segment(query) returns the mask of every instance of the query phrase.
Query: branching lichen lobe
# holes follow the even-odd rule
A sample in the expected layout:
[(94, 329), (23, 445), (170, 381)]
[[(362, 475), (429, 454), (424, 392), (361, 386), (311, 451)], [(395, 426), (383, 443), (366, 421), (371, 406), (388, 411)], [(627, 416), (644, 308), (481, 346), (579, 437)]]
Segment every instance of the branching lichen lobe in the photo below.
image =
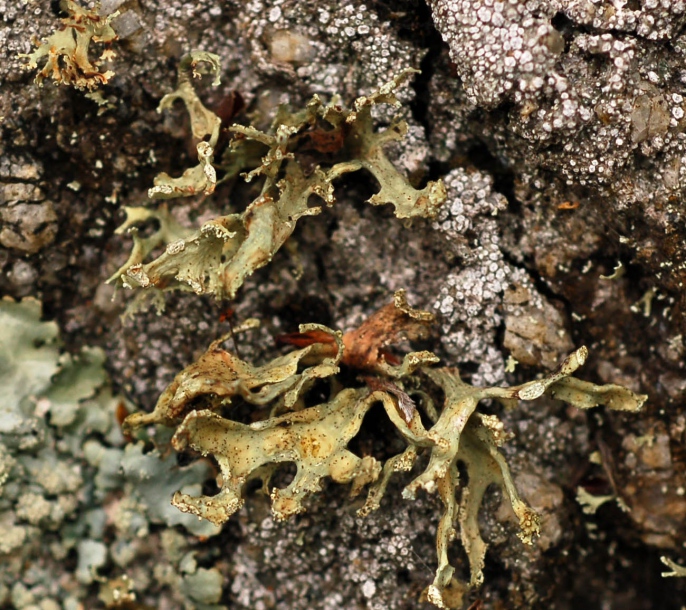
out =
[[(401, 139), (408, 128), (404, 121), (395, 118), (386, 130), (375, 131), (372, 110), (375, 105), (386, 104), (396, 108), (400, 105), (394, 93), (415, 71), (406, 69), (371, 95), (356, 99), (348, 110), (334, 97), (327, 105), (316, 94), (303, 110), (294, 113), (284, 107), (280, 108), (269, 130), (265, 133), (251, 126), (233, 125), (228, 129), (234, 135), (228, 154), (215, 166), (213, 155), (219, 132), (219, 118), (201, 103), (190, 82), (199, 62), (209, 63), (216, 77), (218, 70), (217, 58), (207, 53), (194, 53), (180, 62), (178, 89), (161, 100), (159, 110), (166, 109), (177, 97), (183, 100), (190, 114), (194, 138), (202, 140), (197, 144), (199, 164), (176, 179), (161, 173), (148, 193), (150, 198), (161, 199), (212, 193), (217, 182), (217, 169), (229, 178), (251, 161), (253, 146), (263, 147), (262, 157), (251, 171), (241, 174), (247, 182), (262, 178), (261, 192), (242, 212), (221, 216), (204, 224), (198, 231), (173, 242), (169, 242), (164, 225), (166, 219), (160, 217), (161, 229), (144, 247), (137, 241), (129, 261), (109, 280), (125, 287), (152, 290), (190, 290), (198, 294), (211, 294), (218, 298), (233, 298), (248, 276), (268, 263), (292, 234), (300, 218), (321, 213), (321, 206), (310, 205), (313, 195), (329, 206), (335, 203), (333, 181), (344, 175), (364, 168), (379, 182), (380, 190), (368, 200), (373, 205), (392, 204), (397, 218), (434, 217), (447, 196), (442, 181), (430, 182), (422, 189), (415, 189), (389, 160), (384, 151), (385, 144)], [(302, 163), (300, 152), (312, 146), (335, 148), (337, 161), (329, 165), (308, 166)], [(156, 247), (165, 245), (166, 251), (151, 262), (144, 261)], [(131, 224), (130, 216), (122, 229)], [(154, 218), (159, 212), (150, 211)]]
[[(458, 532), (470, 564), (469, 588), (481, 585), (487, 543), (481, 538), (477, 517), (487, 488), (493, 483), (500, 487), (519, 521), (521, 541), (529, 545), (539, 531), (539, 515), (519, 497), (507, 463), (498, 449), (509, 437), (496, 415), (485, 415), (477, 411), (480, 400), (493, 399), (506, 403), (537, 399), (545, 394), (583, 409), (601, 405), (620, 410), (637, 411), (647, 399), (617, 385), (597, 386), (570, 376), (586, 361), (587, 348), (578, 348), (547, 376), (518, 386), (477, 388), (461, 381), (458, 369), (432, 366), (439, 360), (429, 352), (410, 352), (399, 366), (390, 366), (378, 350), (404, 333), (414, 333), (418, 322), (429, 322), (431, 315), (409, 308), (401, 292), (393, 304), (379, 311), (358, 329), (343, 336), (320, 326), (301, 326), (301, 341), (316, 341), (261, 367), (254, 367), (220, 348), (223, 338), (213, 344), (203, 357), (180, 373), (161, 398), (153, 414), (133, 414), (125, 422), (126, 429), (156, 423), (177, 427), (171, 443), (179, 452), (188, 448), (215, 458), (221, 470), (220, 492), (214, 496), (175, 493), (172, 503), (182, 511), (195, 514), (219, 526), (244, 505), (245, 483), (256, 478), (271, 498), (274, 518), (282, 520), (305, 510), (304, 500), (321, 489), (321, 479), (352, 484), (351, 496), (370, 484), (367, 500), (357, 514), (364, 516), (377, 509), (394, 472), (409, 471), (420, 453), (429, 453), (428, 466), (403, 489), (403, 498), (414, 499), (420, 490), (439, 494), (444, 506), (437, 533), (438, 568), (433, 582), (426, 592), (428, 600), (440, 608), (454, 607), (456, 592), (462, 589), (447, 556), (450, 544)], [(359, 431), (365, 413), (378, 402), (406, 444), (406, 449), (383, 462), (371, 456), (359, 457), (346, 448)], [(254, 422), (248, 425), (231, 419), (226, 408), (238, 396), (255, 407)], [(340, 362), (374, 373), (364, 378), (367, 387), (348, 387), (338, 374)], [(298, 471), (290, 484), (281, 490), (270, 485), (271, 477), (282, 462), (295, 462)], [(329, 399), (307, 408), (305, 399), (316, 378), (329, 380)], [(373, 345), (347, 360), (345, 354), (353, 336)], [(461, 483), (457, 464), (465, 465), (469, 481)], [(414, 406), (400, 405), (405, 394)], [(427, 430), (422, 420), (422, 413), (431, 423)]]
[[(220, 468), (219, 493), (213, 496), (176, 492), (171, 502), (179, 509), (220, 526), (245, 504), (245, 485), (256, 478), (271, 498), (274, 518), (283, 519), (304, 511), (306, 498), (322, 489), (322, 478), (352, 485), (353, 496), (369, 485), (368, 498), (358, 514), (365, 515), (378, 508), (393, 473), (411, 470), (420, 454), (428, 454), (428, 466), (404, 487), (403, 498), (414, 499), (420, 490), (439, 495), (444, 505), (437, 532), (438, 569), (425, 597), (443, 609), (458, 605), (462, 589), (481, 586), (487, 545), (479, 531), (478, 516), (487, 487), (496, 484), (518, 518), (522, 543), (530, 544), (539, 532), (540, 516), (520, 498), (508, 465), (499, 449), (508, 438), (498, 417), (478, 412), (480, 400), (536, 400), (545, 394), (584, 409), (600, 405), (627, 411), (639, 410), (646, 398), (617, 385), (596, 386), (570, 376), (586, 359), (585, 347), (572, 352), (552, 374), (513, 388), (475, 387), (462, 382), (457, 368), (432, 368), (439, 360), (431, 351), (412, 352), (396, 362), (387, 347), (401, 331), (412, 338), (432, 316), (411, 309), (399, 294), (395, 304), (379, 311), (358, 329), (343, 336), (323, 327), (310, 326), (286, 340), (302, 348), (257, 368), (221, 348), (223, 339), (213, 343), (207, 353), (178, 376), (161, 397), (153, 414), (130, 415), (125, 425), (130, 429), (151, 423), (174, 427), (173, 448), (213, 456)], [(198, 63), (208, 63), (216, 77), (220, 69), (216, 56), (194, 53), (180, 63), (178, 89), (161, 100), (160, 112), (182, 98), (190, 115), (193, 135), (197, 139), (198, 163), (176, 179), (161, 173), (148, 193), (152, 200), (212, 194), (220, 180), (240, 174), (246, 182), (261, 181), (259, 193), (242, 212), (217, 217), (191, 233), (175, 227), (164, 207), (157, 211), (129, 210), (124, 229), (133, 225), (137, 216), (159, 218), (160, 230), (143, 241), (134, 234), (134, 252), (110, 281), (156, 294), (165, 290), (180, 289), (232, 299), (250, 274), (269, 263), (293, 232), (300, 217), (319, 214), (322, 206), (310, 204), (313, 195), (329, 206), (334, 204), (334, 180), (364, 168), (378, 183), (379, 191), (368, 200), (373, 205), (391, 204), (397, 218), (435, 218), (447, 195), (442, 181), (430, 182), (422, 189), (414, 188), (389, 160), (383, 147), (404, 137), (408, 124), (395, 118), (386, 129), (375, 131), (372, 109), (379, 104), (400, 105), (393, 92), (414, 72), (406, 69), (369, 96), (360, 97), (345, 109), (335, 97), (325, 104), (317, 94), (299, 113), (281, 107), (268, 130), (237, 124), (228, 129), (235, 136), (221, 161), (214, 158), (221, 121), (201, 103), (192, 83)], [(348, 446), (358, 433), (366, 412), (378, 402), (407, 447), (385, 461), (355, 455)], [(449, 546), (458, 535), (469, 559), (469, 585), (460, 584), (449, 561)], [(296, 463), (297, 473), (283, 490), (270, 485), (274, 473), (283, 462)], [(239, 398), (256, 409), (249, 425), (230, 418), (232, 398)], [(314, 406), (306, 398), (315, 379), (327, 379), (330, 397)], [(362, 388), (338, 376), (340, 364), (364, 373)], [(166, 249), (156, 259), (147, 260), (159, 246)], [(460, 481), (459, 464), (466, 469), (468, 481)]]
[[(105, 84), (115, 75), (112, 71), (101, 71), (101, 65), (115, 56), (109, 45), (117, 39), (117, 34), (109, 23), (119, 14), (115, 12), (106, 17), (99, 16), (96, 11), (82, 8), (74, 0), (64, 0), (60, 3), (67, 13), (59, 29), (43, 43), (36, 42), (37, 50), (26, 56), (28, 60), (27, 69), (35, 69), (42, 58), (47, 58), (45, 63), (36, 76), (36, 83), (41, 84), (45, 78), (52, 78), (57, 84), (69, 84), (78, 89), (92, 91)], [(92, 61), (89, 57), (89, 50), (91, 43), (101, 43), (106, 46), (99, 58)]]

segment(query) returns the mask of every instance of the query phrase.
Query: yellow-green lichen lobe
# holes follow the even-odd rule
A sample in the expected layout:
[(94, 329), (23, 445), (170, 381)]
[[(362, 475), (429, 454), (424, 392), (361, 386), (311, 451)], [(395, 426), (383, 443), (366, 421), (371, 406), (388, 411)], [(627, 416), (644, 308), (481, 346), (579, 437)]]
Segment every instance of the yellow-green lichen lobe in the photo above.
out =
[[(219, 467), (219, 493), (213, 496), (176, 493), (172, 503), (182, 511), (193, 514), (220, 526), (245, 504), (245, 484), (257, 479), (271, 500), (273, 517), (279, 521), (305, 511), (307, 498), (321, 490), (323, 478), (350, 485), (353, 497), (368, 487), (367, 500), (357, 513), (363, 517), (379, 507), (393, 473), (410, 471), (421, 453), (428, 454), (428, 464), (403, 488), (402, 497), (413, 500), (420, 491), (438, 494), (444, 506), (435, 537), (439, 565), (425, 597), (439, 608), (455, 608), (466, 589), (482, 585), (487, 542), (482, 539), (478, 522), (484, 495), (491, 484), (498, 486), (518, 519), (520, 541), (530, 545), (541, 530), (540, 515), (519, 496), (512, 474), (500, 448), (511, 437), (497, 416), (479, 413), (480, 401), (491, 399), (507, 403), (551, 396), (583, 409), (602, 404), (613, 409), (634, 411), (641, 408), (646, 398), (617, 385), (597, 386), (571, 376), (588, 357), (585, 346), (572, 353), (549, 375), (515, 387), (474, 387), (461, 380), (458, 369), (435, 366), (437, 359), (429, 352), (408, 353), (403, 360), (415, 364), (404, 367), (379, 366), (374, 352), (345, 354), (351, 338), (372, 335), (373, 323), (383, 329), (391, 314), (382, 309), (358, 330), (343, 335), (317, 325), (302, 326), (299, 338), (308, 337), (315, 342), (256, 368), (220, 347), (224, 338), (212, 344), (204, 356), (181, 372), (161, 397), (153, 414), (133, 414), (125, 421), (125, 430), (156, 422), (176, 428), (171, 444), (178, 451), (192, 450), (215, 459)], [(374, 404), (380, 404), (389, 421), (404, 440), (407, 448), (383, 462), (371, 456), (360, 457), (347, 448), (359, 431), (365, 415)], [(449, 559), (449, 547), (458, 537), (468, 557), (470, 577), (468, 584), (459, 582)], [(361, 387), (347, 387), (338, 374), (340, 364), (351, 364), (374, 371)], [(408, 307), (401, 292), (391, 307), (401, 317), (392, 319), (397, 327), (416, 324), (423, 313)], [(253, 421), (247, 424), (232, 420), (227, 408), (238, 396), (256, 409)], [(274, 487), (270, 481), (281, 464), (288, 462), (296, 464), (296, 475), (285, 488)], [(329, 399), (309, 407), (306, 399), (316, 379), (328, 382)], [(400, 409), (402, 396), (411, 401), (412, 409)], [(460, 480), (459, 463), (466, 469), (467, 482)]]
[[(105, 84), (114, 76), (114, 72), (102, 69), (103, 64), (113, 59), (116, 55), (108, 46), (117, 39), (117, 35), (110, 22), (118, 15), (118, 11), (104, 17), (95, 10), (83, 8), (73, 0), (62, 0), (59, 5), (67, 14), (58, 30), (42, 43), (35, 41), (38, 48), (32, 53), (24, 56), (28, 59), (27, 69), (36, 69), (40, 61), (45, 59), (45, 63), (36, 76), (36, 81), (40, 86), (46, 78), (50, 78), (58, 84), (67, 84), (79, 89), (91, 92)], [(90, 56), (92, 43), (105, 45), (98, 59), (91, 60)]]
[[(260, 192), (242, 212), (220, 216), (171, 241), (163, 228), (144, 245), (135, 239), (134, 249), (128, 261), (109, 281), (125, 287), (154, 291), (179, 289), (233, 299), (249, 275), (271, 261), (274, 254), (288, 241), (301, 217), (320, 214), (322, 205), (313, 204), (317, 199), (327, 206), (334, 205), (334, 182), (343, 175), (365, 169), (379, 183), (379, 191), (368, 200), (373, 205), (391, 204), (398, 218), (433, 218), (447, 197), (443, 181), (429, 182), (423, 189), (416, 189), (392, 164), (383, 149), (389, 142), (401, 140), (408, 127), (404, 121), (396, 118), (386, 129), (376, 130), (371, 109), (380, 104), (400, 106), (394, 92), (416, 71), (404, 70), (391, 81), (369, 96), (358, 98), (346, 109), (335, 96), (326, 104), (316, 94), (303, 110), (294, 112), (285, 107), (279, 109), (269, 129), (262, 131), (252, 126), (235, 124), (228, 128), (234, 136), (227, 151), (218, 162), (214, 157), (220, 126), (219, 117), (204, 106), (194, 88), (193, 78), (198, 75), (197, 66), (208, 65), (217, 82), (219, 71), (218, 57), (207, 53), (194, 52), (180, 63), (178, 89), (162, 98), (158, 110), (165, 111), (177, 98), (183, 101), (190, 116), (192, 133), (197, 145), (199, 163), (175, 179), (163, 172), (157, 176), (148, 194), (151, 199), (170, 199), (197, 195), (210, 196), (219, 182), (234, 178), (240, 172), (246, 182), (261, 180)], [(328, 156), (335, 153), (336, 161), (310, 167), (302, 161), (302, 151)], [(161, 226), (169, 221), (165, 208), (147, 213), (159, 218)], [(127, 208), (127, 221), (119, 230), (133, 230), (135, 222)], [(158, 246), (166, 246), (165, 251), (152, 261), (146, 261)]]

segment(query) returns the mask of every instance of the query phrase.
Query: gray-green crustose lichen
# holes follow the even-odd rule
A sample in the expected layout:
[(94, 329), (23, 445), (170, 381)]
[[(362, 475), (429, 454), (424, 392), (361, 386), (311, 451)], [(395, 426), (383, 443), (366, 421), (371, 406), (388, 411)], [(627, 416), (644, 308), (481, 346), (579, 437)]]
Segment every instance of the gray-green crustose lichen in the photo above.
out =
[[(470, 588), (482, 584), (486, 543), (479, 533), (478, 516), (484, 493), (491, 484), (499, 485), (519, 520), (521, 541), (530, 545), (539, 530), (539, 516), (519, 497), (507, 464), (499, 449), (510, 436), (497, 416), (481, 414), (477, 409), (481, 400), (492, 399), (511, 405), (519, 400), (534, 400), (546, 395), (584, 409), (602, 405), (616, 410), (637, 411), (647, 399), (617, 385), (596, 385), (571, 377), (588, 356), (585, 346), (574, 351), (550, 374), (519, 386), (478, 388), (461, 381), (458, 369), (434, 366), (438, 359), (429, 352), (411, 352), (404, 357), (405, 366), (394, 367), (390, 376), (370, 350), (366, 362), (359, 352), (346, 360), (347, 337), (323, 327), (313, 325), (301, 328), (301, 334), (315, 342), (261, 367), (254, 367), (221, 348), (221, 340), (212, 344), (202, 359), (181, 372), (161, 398), (153, 414), (133, 414), (124, 423), (126, 429), (157, 423), (176, 427), (171, 446), (180, 451), (189, 449), (214, 457), (220, 467), (219, 494), (212, 496), (176, 492), (171, 502), (182, 511), (221, 525), (243, 506), (245, 485), (252, 480), (261, 481), (263, 490), (270, 496), (274, 518), (282, 520), (305, 510), (304, 500), (321, 489), (322, 478), (351, 484), (351, 495), (358, 495), (369, 485), (367, 500), (358, 513), (361, 517), (378, 508), (392, 474), (410, 471), (420, 453), (429, 453), (428, 466), (403, 489), (403, 498), (414, 499), (419, 490), (439, 494), (444, 508), (437, 531), (438, 566), (433, 582), (426, 591), (427, 599), (440, 608), (456, 607), (466, 587), (456, 579), (447, 554), (451, 543), (458, 535), (469, 559)], [(407, 445), (405, 450), (383, 462), (371, 456), (359, 457), (348, 449), (370, 407), (379, 403)], [(340, 363), (354, 363), (371, 374), (362, 386), (346, 387), (338, 375)], [(298, 469), (291, 483), (282, 489), (270, 485), (272, 476), (282, 462), (294, 462)], [(309, 408), (304, 401), (316, 378), (329, 380), (329, 399)], [(229, 407), (237, 398), (254, 407), (254, 423), (246, 424), (231, 419)], [(408, 309), (393, 319), (397, 333), (404, 324), (416, 324)], [(352, 334), (358, 339), (373, 333), (371, 326)], [(461, 482), (457, 465), (465, 466), (469, 481)], [(388, 318), (387, 312), (374, 321), (380, 325)], [(421, 414), (431, 423), (426, 428)], [(422, 321), (429, 324), (430, 314)]]
[[(205, 223), (199, 230), (190, 233), (173, 226), (164, 207), (157, 211), (126, 208), (127, 220), (119, 231), (132, 231), (134, 247), (129, 259), (109, 280), (125, 287), (152, 290), (182, 289), (232, 299), (247, 277), (270, 261), (292, 234), (298, 219), (321, 213), (321, 207), (309, 203), (314, 195), (329, 207), (335, 202), (333, 182), (340, 176), (363, 169), (369, 171), (381, 188), (368, 201), (374, 205), (392, 204), (397, 218), (434, 217), (446, 196), (443, 181), (430, 182), (422, 189), (415, 188), (392, 164), (383, 149), (388, 143), (402, 139), (407, 130), (406, 121), (395, 118), (386, 129), (375, 131), (372, 113), (374, 107), (382, 103), (397, 108), (401, 106), (394, 93), (415, 71), (408, 68), (370, 95), (358, 98), (346, 109), (335, 96), (326, 104), (316, 94), (299, 113), (280, 107), (267, 133), (250, 126), (234, 124), (228, 130), (235, 135), (221, 161), (215, 163), (214, 154), (220, 127), (219, 118), (202, 104), (190, 82), (206, 63), (218, 83), (219, 64), (217, 56), (197, 52), (180, 62), (178, 90), (164, 97), (158, 109), (164, 110), (176, 99), (183, 100), (190, 115), (193, 135), (199, 142), (197, 146), (199, 163), (176, 179), (161, 173), (148, 193), (151, 199), (170, 199), (197, 194), (211, 195), (218, 181), (218, 171), (227, 179), (234, 176), (242, 169), (253, 168), (241, 175), (247, 181), (264, 180), (259, 194), (242, 212), (221, 216)], [(161, 225), (159, 231), (144, 240), (138, 236), (134, 224), (142, 216), (157, 218)], [(310, 167), (302, 159), (303, 151), (335, 156), (335, 161)], [(160, 246), (165, 251), (150, 263), (145, 260)]]
[[(115, 572), (123, 572), (136, 556), (141, 542), (160, 524), (169, 530), (179, 525), (194, 536), (211, 537), (219, 532), (218, 526), (180, 512), (168, 503), (173, 492), (181, 488), (188, 494), (200, 494), (202, 481), (211, 475), (211, 465), (202, 461), (180, 468), (173, 454), (162, 455), (158, 450), (143, 452), (143, 443), (125, 445), (116, 412), (126, 404), (112, 394), (104, 367), (105, 355), (99, 348), (84, 348), (74, 356), (64, 352), (56, 323), (41, 321), (41, 303), (29, 297), (18, 303), (7, 298), (0, 301), (0, 381), (4, 390), (0, 400), (0, 596), (0, 607), (51, 607), (78, 608), (88, 601), (89, 587), (104, 566), (115, 566)], [(168, 579), (180, 588), (189, 608), (220, 610), (216, 583), (218, 571), (189, 566), (180, 576), (170, 561)], [(75, 569), (55, 579), (59, 565), (70, 552), (76, 559)], [(212, 593), (204, 596), (197, 589), (206, 580), (213, 580)]]

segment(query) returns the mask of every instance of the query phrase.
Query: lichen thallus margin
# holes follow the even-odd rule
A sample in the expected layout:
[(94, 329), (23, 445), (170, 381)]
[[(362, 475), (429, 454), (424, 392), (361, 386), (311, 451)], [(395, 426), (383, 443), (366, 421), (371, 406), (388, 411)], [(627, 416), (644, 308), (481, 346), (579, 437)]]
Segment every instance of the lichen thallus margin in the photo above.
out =
[[(637, 411), (647, 398), (617, 385), (594, 385), (571, 376), (588, 356), (585, 346), (575, 350), (549, 375), (515, 387), (474, 387), (462, 381), (457, 368), (436, 366), (439, 359), (429, 351), (411, 352), (396, 360), (386, 348), (400, 339), (421, 337), (434, 320), (432, 314), (409, 307), (403, 291), (398, 291), (392, 302), (368, 318), (359, 328), (344, 334), (316, 324), (304, 325), (288, 342), (301, 347), (257, 367), (221, 347), (227, 336), (212, 343), (206, 353), (180, 373), (161, 396), (153, 412), (131, 414), (123, 424), (129, 433), (152, 423), (175, 428), (172, 444), (179, 451), (190, 448), (218, 462), (220, 491), (215, 496), (175, 494), (171, 502), (181, 510), (221, 525), (243, 506), (245, 484), (256, 479), (270, 496), (274, 518), (282, 520), (305, 510), (304, 500), (321, 489), (322, 478), (350, 484), (352, 496), (369, 486), (368, 496), (357, 515), (364, 516), (379, 507), (393, 473), (412, 471), (421, 454), (428, 454), (428, 465), (402, 490), (403, 499), (414, 499), (419, 490), (439, 494), (444, 506), (437, 532), (438, 568), (425, 597), (440, 609), (458, 607), (467, 589), (482, 584), (486, 544), (479, 533), (478, 514), (487, 487), (497, 484), (519, 520), (519, 539), (529, 545), (539, 530), (539, 516), (519, 497), (507, 464), (499, 449), (510, 436), (497, 416), (476, 411), (481, 400), (492, 399), (508, 405), (549, 396), (583, 409), (603, 405), (614, 410)], [(163, 290), (179, 289), (233, 298), (247, 276), (267, 263), (293, 232), (297, 219), (321, 212), (308, 201), (315, 195), (327, 205), (334, 204), (333, 181), (346, 173), (366, 168), (381, 186), (369, 203), (393, 205), (398, 218), (433, 217), (446, 196), (441, 180), (416, 190), (394, 167), (382, 149), (387, 142), (402, 139), (408, 125), (397, 118), (384, 131), (374, 131), (372, 107), (377, 104), (400, 105), (393, 92), (415, 71), (407, 69), (370, 96), (357, 98), (347, 110), (336, 97), (326, 104), (316, 95), (299, 113), (280, 108), (268, 132), (236, 124), (228, 128), (235, 136), (219, 163), (213, 158), (220, 131), (220, 119), (202, 104), (192, 84), (201, 64), (208, 65), (218, 83), (219, 59), (208, 53), (192, 53), (180, 63), (178, 90), (162, 98), (160, 112), (181, 98), (189, 111), (199, 162), (177, 179), (161, 173), (148, 193), (153, 200), (213, 193), (217, 183), (251, 167), (244, 180), (265, 179), (259, 195), (243, 212), (215, 218), (193, 233), (177, 225), (166, 209), (126, 208), (127, 220), (118, 231), (132, 233), (135, 245), (129, 259), (109, 281), (159, 297)], [(379, 404), (407, 447), (383, 462), (371, 456), (359, 457), (348, 449), (371, 406)], [(459, 582), (447, 557), (450, 544), (458, 535), (469, 559), (469, 583)], [(332, 156), (336, 162), (306, 170), (298, 162), (298, 147)], [(282, 462), (295, 462), (298, 471), (283, 490), (270, 485), (270, 480)], [(244, 424), (225, 417), (237, 400), (254, 408), (255, 423)], [(315, 384), (328, 384), (328, 398), (314, 407), (305, 400)], [(151, 217), (160, 221), (159, 231), (141, 239), (134, 225)], [(362, 374), (352, 385), (339, 375), (342, 365)], [(150, 263), (144, 260), (162, 245), (165, 251)], [(461, 464), (468, 478), (461, 482), (457, 464)]]

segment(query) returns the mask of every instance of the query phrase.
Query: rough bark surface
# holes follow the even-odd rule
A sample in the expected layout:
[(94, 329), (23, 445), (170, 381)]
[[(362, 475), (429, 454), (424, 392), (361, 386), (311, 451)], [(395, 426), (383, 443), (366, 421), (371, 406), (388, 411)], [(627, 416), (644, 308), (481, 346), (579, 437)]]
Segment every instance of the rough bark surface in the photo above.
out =
[[(47, 79), (38, 87), (24, 57), (60, 25), (60, 3), (0, 0), (0, 295), (13, 298), (35, 297), (43, 303), (42, 319), (57, 322), (66, 352), (102, 347), (114, 394), (149, 412), (166, 386), (228, 328), (224, 311), (231, 306), (234, 323), (258, 317), (261, 327), (236, 337), (242, 358), (261, 363), (278, 353), (272, 337), (311, 322), (349, 331), (405, 288), (410, 305), (434, 312), (440, 321), (426, 346), (476, 385), (515, 384), (552, 369), (574, 346), (588, 345), (585, 380), (620, 384), (650, 397), (642, 413), (580, 412), (551, 400), (497, 412), (515, 437), (503, 447), (521, 496), (543, 515), (541, 537), (528, 549), (516, 538), (514, 520), (495, 493), (488, 495), (480, 526), (489, 545), (483, 586), (468, 597), (472, 608), (604, 608), (677, 610), (686, 604), (685, 579), (660, 577), (662, 554), (686, 564), (686, 215), (683, 204), (686, 187), (686, 3), (679, 1), (529, 0), (337, 1), (103, 0), (100, 10), (118, 34), (100, 105), (77, 88)], [(402, 478), (392, 483), (380, 510), (361, 520), (344, 487), (330, 485), (310, 501), (307, 514), (274, 524), (266, 498), (251, 491), (244, 507), (219, 533), (170, 524), (169, 517), (134, 516), (144, 497), (134, 493), (135, 468), (145, 457), (123, 449), (124, 438), (97, 439), (123, 460), (106, 483), (87, 454), (72, 453), (64, 468), (81, 476), (81, 488), (38, 486), (12, 504), (19, 476), (10, 445), (0, 450), (0, 509), (27, 537), (0, 564), (0, 608), (361, 608), (395, 610), (432, 606), (419, 600), (434, 571), (439, 498), (421, 493), (415, 501), (401, 500)], [(221, 86), (199, 80), (198, 95), (223, 120), (266, 129), (281, 103), (299, 109), (315, 94), (349, 101), (370, 93), (408, 67), (422, 71), (399, 95), (409, 134), (386, 149), (390, 158), (418, 189), (441, 177), (449, 195), (436, 220), (399, 221), (388, 208), (364, 204), (378, 189), (371, 173), (338, 180), (335, 206), (299, 223), (289, 243), (247, 281), (230, 304), (187, 293), (168, 295), (164, 315), (152, 310), (121, 318), (131, 293), (104, 284), (130, 253), (131, 237), (115, 234), (126, 206), (157, 206), (146, 195), (157, 173), (179, 174), (197, 163), (190, 122), (181, 104), (160, 114), (156, 105), (176, 86), (178, 62), (192, 49), (221, 57)], [(173, 200), (169, 209), (179, 223), (192, 228), (220, 214), (240, 212), (256, 192), (240, 180), (204, 195)], [(363, 425), (358, 451), (379, 457), (392, 454), (397, 440), (374, 409)], [(98, 601), (97, 579), (114, 581), (125, 576), (138, 601)], [(58, 520), (27, 510), (32, 501), (62, 505), (66, 515)], [(586, 494), (610, 497), (594, 514), (586, 513), (577, 498)], [(57, 428), (47, 434), (59, 454), (63, 440)], [(453, 563), (468, 569), (455, 544)], [(386, 125), (393, 114), (377, 113), (378, 125)], [(506, 365), (509, 354), (520, 363), (513, 372)], [(211, 479), (207, 463), (196, 476)]]

